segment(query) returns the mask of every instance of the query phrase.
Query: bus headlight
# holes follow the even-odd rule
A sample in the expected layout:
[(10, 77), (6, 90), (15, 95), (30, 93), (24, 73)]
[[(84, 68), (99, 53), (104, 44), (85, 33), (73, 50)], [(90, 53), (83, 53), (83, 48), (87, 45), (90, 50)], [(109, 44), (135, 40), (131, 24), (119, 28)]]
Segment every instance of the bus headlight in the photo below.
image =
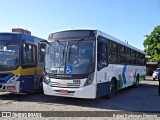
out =
[(84, 85), (84, 86), (88, 86), (88, 85), (92, 84), (92, 83), (94, 79), (94, 73), (93, 73), (89, 75)]
[(51, 82), (49, 77), (44, 77), (44, 83), (48, 84), (49, 86)]
[(19, 75), (16, 75), (12, 77), (6, 82), (8, 83), (12, 83), (16, 81), (17, 81), (17, 80), (19, 77)]

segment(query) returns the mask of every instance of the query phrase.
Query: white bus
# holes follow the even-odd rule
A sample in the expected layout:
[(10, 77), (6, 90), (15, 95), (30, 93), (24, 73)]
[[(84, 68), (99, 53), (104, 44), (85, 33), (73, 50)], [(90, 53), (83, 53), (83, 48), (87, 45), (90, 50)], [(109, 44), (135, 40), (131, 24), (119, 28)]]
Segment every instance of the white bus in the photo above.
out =
[(83, 98), (94, 99), (98, 97), (102, 97), (102, 96), (110, 98), (119, 90), (133, 85), (136, 87), (138, 87), (140, 81), (145, 79), (146, 68), (145, 65), (145, 53), (137, 48), (133, 47), (128, 44), (98, 30), (88, 29), (72, 29), (68, 30), (65, 30), (52, 33), (49, 35), (48, 40), (51, 46), (51, 49), (49, 54), (50, 56), (48, 59), (46, 69), (46, 75), (43, 84), (44, 94), (48, 95), (68, 97)]

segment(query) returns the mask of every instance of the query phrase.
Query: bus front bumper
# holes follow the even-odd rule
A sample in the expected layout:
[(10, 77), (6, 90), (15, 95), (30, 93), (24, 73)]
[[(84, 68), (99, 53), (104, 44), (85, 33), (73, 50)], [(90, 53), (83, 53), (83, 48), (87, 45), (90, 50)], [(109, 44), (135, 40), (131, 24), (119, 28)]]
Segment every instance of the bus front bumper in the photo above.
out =
[(0, 91), (5, 92), (14, 92), (19, 93), (20, 91), (20, 81), (15, 81), (17, 82), (9, 83), (0, 84)]
[(95, 85), (91, 84), (91, 85), (80, 88), (64, 88), (52, 87), (49, 85), (43, 82), (43, 87), (44, 93), (45, 95), (58, 96), (67, 97), (80, 98), (91, 99), (95, 99), (96, 97), (96, 89)]

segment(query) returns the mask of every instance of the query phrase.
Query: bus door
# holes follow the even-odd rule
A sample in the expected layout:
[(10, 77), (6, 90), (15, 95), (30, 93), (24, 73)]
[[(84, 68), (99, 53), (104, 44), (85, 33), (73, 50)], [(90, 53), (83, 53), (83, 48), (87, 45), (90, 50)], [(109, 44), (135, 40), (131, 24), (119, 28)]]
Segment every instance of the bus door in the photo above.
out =
[(43, 82), (44, 72), (45, 72), (46, 60), (50, 59), (49, 58), (49, 53), (48, 55), (49, 51), (50, 50), (48, 50), (50, 46), (49, 45), (47, 42), (39, 42), (38, 47), (38, 61), (37, 70), (37, 74), (35, 76), (36, 81), (35, 82), (34, 87), (35, 89), (39, 89), (40, 88), (41, 89), (43, 85), (42, 86)]
[[(50, 44), (47, 42), (40, 42), (41, 46), (44, 46), (45, 46), (45, 50), (43, 50), (43, 54), (44, 64), (43, 63), (44, 68), (44, 72), (49, 70), (50, 68)], [(42, 50), (41, 51), (42, 53)], [(44, 51), (45, 51), (45, 52), (44, 53)], [(43, 48), (44, 48), (44, 47), (43, 47)]]
[(107, 40), (104, 39), (104, 41), (102, 38), (98, 38), (97, 53), (97, 97), (100, 97), (107, 94), (107, 90), (108, 92), (107, 88), (109, 88), (109, 84), (108, 86), (107, 82), (108, 84), (107, 80), (108, 82), (107, 76), (107, 72), (106, 68), (108, 65), (108, 59), (107, 55), (108, 57), (107, 50)]
[(49, 73), (51, 67), (50, 62), (50, 55), (51, 51), (50, 53), (51, 47), (50, 49), (50, 44), (46, 44), (46, 48), (45, 61), (45, 72)]
[(22, 73), (21, 80), (22, 78), (21, 85), (21, 92), (26, 92), (24, 91), (32, 90), (34, 87), (35, 76), (37, 73), (36, 66), (37, 68), (37, 46), (33, 44), (28, 43), (24, 42), (22, 48), (23, 48), (22, 51), (23, 51), (22, 56), (22, 66), (21, 75)]

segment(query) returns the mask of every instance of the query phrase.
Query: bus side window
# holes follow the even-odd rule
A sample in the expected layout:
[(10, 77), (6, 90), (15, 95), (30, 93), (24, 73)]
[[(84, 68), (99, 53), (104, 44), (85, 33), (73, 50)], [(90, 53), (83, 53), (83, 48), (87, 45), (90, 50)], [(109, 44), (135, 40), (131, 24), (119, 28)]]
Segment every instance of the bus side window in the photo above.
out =
[(45, 56), (46, 48), (46, 44), (40, 43), (39, 44), (39, 62), (44, 63), (45, 61)]
[(23, 62), (24, 60), (24, 64), (27, 64), (31, 62), (32, 56), (31, 58), (32, 55), (31, 50), (31, 46), (29, 44), (25, 44), (23, 45), (24, 49), (23, 53), (24, 57), (23, 60), (24, 58)]
[(36, 66), (37, 62), (37, 49), (35, 45), (29, 44), (28, 43), (24, 43), (23, 46), (23, 56), (22, 54), (23, 58), (22, 65), (24, 67), (31, 67)]
[(97, 63), (98, 61), (97, 66), (98, 70), (99, 70), (104, 67), (107, 66), (108, 62), (107, 61), (107, 44), (103, 42), (98, 42), (98, 50)]

